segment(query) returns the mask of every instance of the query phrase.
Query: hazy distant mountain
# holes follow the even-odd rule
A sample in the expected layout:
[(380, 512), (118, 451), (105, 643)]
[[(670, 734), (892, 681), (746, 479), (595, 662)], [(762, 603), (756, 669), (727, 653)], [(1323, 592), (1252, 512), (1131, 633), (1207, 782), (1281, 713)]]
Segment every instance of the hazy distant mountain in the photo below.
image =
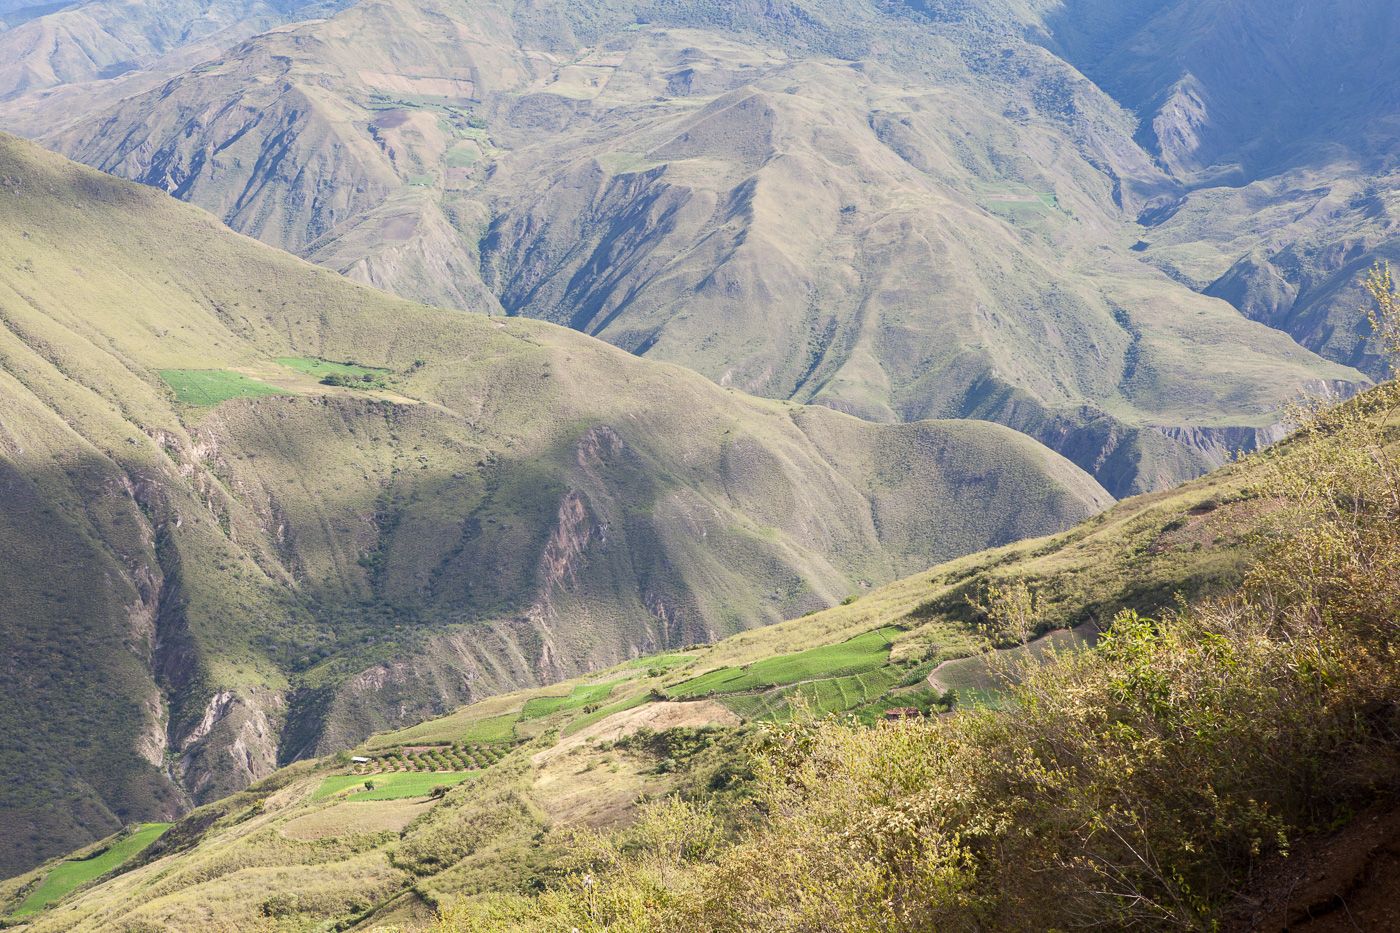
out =
[[(1388, 209), (1377, 168), (1339, 168), (1348, 137), (1287, 162), (1256, 130), (1300, 126), (1286, 103), (1254, 106), (1217, 61), (1261, 59), (1290, 75), (1297, 39), (1320, 21), (1253, 31), (1264, 4), (943, 3), (879, 4), (862, 0), (700, 4), (365, 0), (328, 19), (257, 36), (151, 90), (84, 112), (63, 129), (42, 130), (43, 100), (11, 100), (5, 119), (71, 156), (209, 208), (237, 229), (378, 286), (443, 306), (487, 307), (566, 324), (640, 355), (687, 365), (717, 382), (775, 398), (821, 403), (878, 422), (968, 416), (1003, 422), (1053, 446), (1120, 494), (1170, 485), (1220, 462), (1229, 451), (1275, 437), (1276, 410), (1303, 387), (1356, 385), (1357, 373), (1318, 361), (1288, 335), (1336, 360), (1373, 368), (1346, 280), (1355, 265), (1388, 248)], [(1196, 114), (1176, 73), (1178, 47), (1211, 107)], [(1269, 175), (1243, 190), (1216, 161), (1229, 158)], [(1241, 65), (1259, 90), (1273, 80)], [(1325, 47), (1295, 67), (1330, 60)]]
[(1143, 257), (1192, 287), (1231, 302), (1251, 318), (1287, 331), (1310, 349), (1378, 374), (1377, 361), (1360, 325), (1358, 274), (1376, 260), (1400, 258), (1396, 237), (1397, 144), (1400, 135), (1400, 8), (1386, 0), (1233, 0), (1221, 3), (1153, 0), (1125, 3), (1078, 0), (1052, 12), (1045, 41), (1141, 119), (1137, 139), (1182, 185), (1179, 197), (1144, 214)]

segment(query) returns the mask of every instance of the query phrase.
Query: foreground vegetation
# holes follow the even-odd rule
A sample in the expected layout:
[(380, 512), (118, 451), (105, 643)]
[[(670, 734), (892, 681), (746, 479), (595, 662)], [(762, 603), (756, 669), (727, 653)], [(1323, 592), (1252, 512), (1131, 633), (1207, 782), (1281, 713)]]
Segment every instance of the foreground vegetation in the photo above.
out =
[[(1299, 411), (1300, 430), (1286, 445), (1260, 458), (1254, 487), (1269, 511), (1262, 555), (1236, 591), (1148, 617), (1129, 609), (1119, 613), (1093, 650), (1057, 654), (1004, 680), (1010, 703), (938, 720), (871, 729), (834, 718), (769, 727), (757, 752), (757, 805), (739, 814), (737, 835), (725, 827), (736, 818), (708, 802), (669, 801), (647, 808), (638, 825), (619, 833), (579, 835), (570, 853), (577, 870), (542, 895), (465, 901), (440, 917), (438, 931), (554, 929), (603, 930), (1042, 930), (1074, 927), (1200, 929), (1212, 928), (1269, 861), (1387, 795), (1400, 775), (1400, 463), (1394, 444), (1400, 388), (1393, 382), (1350, 404)], [(1025, 585), (999, 589), (982, 605), (1001, 634), (1020, 630), (1039, 609), (1034, 592)], [(1377, 270), (1368, 283), (1379, 308), (1372, 322), (1393, 354), (1400, 350), (1400, 309), (1387, 271)]]

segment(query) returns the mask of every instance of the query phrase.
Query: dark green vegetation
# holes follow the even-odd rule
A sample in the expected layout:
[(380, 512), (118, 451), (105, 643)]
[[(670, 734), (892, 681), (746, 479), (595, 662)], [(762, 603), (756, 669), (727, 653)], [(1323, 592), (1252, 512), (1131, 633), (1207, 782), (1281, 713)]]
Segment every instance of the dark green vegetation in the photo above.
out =
[(13, 916), (20, 917), (35, 913), (67, 895), (77, 888), (113, 871), (146, 849), (160, 837), (171, 824), (165, 823), (147, 823), (103, 843), (92, 852), (75, 859), (61, 862), (43, 875), (41, 880), (28, 891), (13, 912)]
[[(1113, 501), (1085, 472), (1037, 443), (1000, 426), (960, 421), (876, 426), (823, 408), (752, 399), (678, 368), (638, 359), (565, 328), (410, 305), (230, 233), (205, 214), (153, 190), (101, 175), (10, 137), (0, 137), (0, 392), (7, 402), (0, 437), (0, 626), (8, 661), (0, 670), (0, 837), (0, 871), (16, 871), (138, 820), (172, 817), (244, 786), (296, 758), (347, 748), (375, 730), (410, 724), (496, 692), (543, 683), (805, 613), (951, 556), (1067, 526)], [(451, 741), (509, 741), (517, 724), (510, 718)], [(180, 401), (163, 373), (183, 392), (202, 387), (197, 406)], [(351, 387), (323, 384), (326, 367), (354, 381)], [(275, 387), (276, 394), (245, 394), (250, 383)]]
[(1393, 253), (1395, 126), (1365, 114), (1395, 95), (1400, 26), (1391, 0), (958, 1), (796, 0), (767, 3), (662, 3), (655, 0), (364, 0), (326, 18), (264, 34), (196, 66), (155, 61), (121, 93), (23, 93), (0, 104), (0, 121), (90, 165), (159, 187), (215, 212), (235, 228), (358, 279), (427, 302), (547, 319), (765, 397), (817, 403), (882, 423), (951, 417), (996, 420), (1051, 445), (1118, 495), (1166, 488), (1278, 436), (1278, 410), (1304, 386), (1351, 390), (1379, 371), (1351, 280), (1371, 256)]

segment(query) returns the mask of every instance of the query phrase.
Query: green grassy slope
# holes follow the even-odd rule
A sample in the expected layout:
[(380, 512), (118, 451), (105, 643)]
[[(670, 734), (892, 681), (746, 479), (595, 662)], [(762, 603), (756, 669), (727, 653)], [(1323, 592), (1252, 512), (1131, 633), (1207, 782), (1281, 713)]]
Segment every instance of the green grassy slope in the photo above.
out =
[[(481, 741), (488, 732), (506, 755), (397, 832), (373, 835), (374, 809), (389, 802), (348, 801), (336, 810), (317, 788), (359, 785), (366, 777), (342, 758), (297, 764), (259, 786), (186, 819), (195, 844), (69, 900), (33, 923), (34, 932), (141, 922), (158, 929), (215, 930), (217, 923), (250, 923), (273, 905), (291, 921), (337, 921), (363, 931), (398, 922), (413, 928), (454, 898), (527, 889), (551, 874), (558, 835), (577, 825), (605, 826), (630, 820), (639, 799), (672, 789), (723, 788), (743, 770), (728, 738), (735, 723), (839, 711), (870, 721), (892, 705), (936, 709), (945, 689), (995, 687), (976, 666), (981, 643), (967, 598), (989, 583), (1029, 580), (1044, 594), (1054, 625), (1090, 623), (1129, 605), (1149, 612), (1235, 585), (1247, 563), (1266, 504), (1249, 492), (1253, 463), (1246, 461), (1170, 492), (1132, 498), (1064, 533), (963, 557), (870, 592), (853, 602), (687, 651), (634, 661), (561, 685), (495, 696), (409, 729), (372, 736), (355, 753), (380, 757), (431, 744)], [(190, 923), (188, 907), (196, 903), (211, 905), (204, 919)], [(958, 682), (932, 687), (926, 677), (937, 669)], [(432, 774), (390, 774), (416, 780), (427, 794)], [(639, 738), (613, 743), (644, 728), (663, 738)], [(1063, 650), (1075, 639), (1061, 631), (1050, 638)], [(317, 845), (287, 841), (315, 829)], [(22, 877), (0, 891), (13, 898), (26, 882)], [(681, 751), (696, 743), (712, 750), (692, 757)], [(590, 705), (559, 702), (564, 697), (590, 697)], [(969, 656), (965, 669), (940, 663)], [(336, 858), (336, 872), (320, 870), (327, 857)]]
[[(151, 190), (83, 169), (16, 139), (0, 136), (0, 380), (8, 406), (0, 443), (3, 634), (13, 663), (0, 672), (0, 829), (22, 844), (5, 848), (0, 865), (10, 871), (134, 820), (168, 816), (243, 786), (295, 757), (349, 746), (373, 730), (405, 725), (498, 691), (544, 682), (813, 610), (942, 558), (1068, 525), (1112, 502), (1099, 485), (1063, 458), (1009, 429), (974, 422), (871, 425), (832, 411), (746, 397), (679, 368), (639, 360), (583, 335), (542, 323), (446, 312), (396, 300), (227, 231), (207, 215)], [(375, 380), (323, 385), (325, 368), (350, 364)]]
[(35, 913), (66, 896), (78, 887), (115, 870), (142, 852), (158, 839), (171, 824), (165, 823), (147, 823), (113, 841), (92, 854), (60, 863), (44, 875), (42, 881), (29, 892), (13, 911), (16, 918)]

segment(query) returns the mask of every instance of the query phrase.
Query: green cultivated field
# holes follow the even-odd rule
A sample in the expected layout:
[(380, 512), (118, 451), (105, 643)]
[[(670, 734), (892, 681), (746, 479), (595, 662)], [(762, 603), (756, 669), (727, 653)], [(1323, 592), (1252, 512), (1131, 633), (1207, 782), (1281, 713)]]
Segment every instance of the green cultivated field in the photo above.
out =
[(392, 734), (393, 740), (401, 744), (430, 744), (443, 741), (473, 743), (494, 743), (509, 742), (515, 739), (515, 726), (521, 717), (517, 711), (479, 718), (469, 718), (464, 722), (458, 721), (453, 717), (429, 721)]
[(587, 684), (576, 686), (568, 695), (536, 697), (527, 701), (522, 709), (521, 719), (530, 719), (542, 717), (563, 710), (570, 710), (600, 702), (608, 697), (616, 684), (624, 682), (626, 677), (600, 684)]
[(320, 379), (332, 375), (337, 375), (358, 378), (366, 376), (377, 378), (391, 371), (376, 367), (369, 367), (354, 363), (337, 362), (314, 357), (289, 357), (285, 356), (276, 358), (276, 363)]
[[(370, 777), (359, 775), (333, 775), (326, 778), (314, 793), (313, 799), (324, 799), (353, 788), (361, 788), (347, 795), (347, 799), (362, 801), (386, 800), (427, 796), (438, 786), (454, 786), (479, 773), (474, 771), (457, 771), (453, 772), (412, 772), (377, 774)], [(374, 782), (374, 790), (363, 790), (366, 780)]]
[(14, 911), (14, 915), (21, 916), (36, 913), (48, 905), (60, 899), (79, 886), (108, 873), (140, 853), (160, 837), (171, 824), (167, 823), (146, 823), (135, 832), (119, 840), (90, 858), (64, 862), (50, 872)]
[(651, 697), (646, 693), (639, 693), (633, 696), (597, 710), (592, 713), (574, 719), (567, 724), (560, 733), (564, 736), (569, 736), (594, 723), (602, 720), (617, 713), (632, 709), (651, 701)]
[(643, 657), (627, 662), (626, 666), (630, 668), (642, 668), (649, 670), (668, 671), (673, 668), (680, 666), (694, 660), (694, 654), (672, 653)]
[(167, 369), (160, 371), (160, 376), (174, 391), (178, 400), (184, 404), (203, 407), (212, 406), (234, 398), (292, 394), (287, 391), (240, 374), (225, 370)]
[(668, 692), (675, 698), (694, 698), (713, 693), (730, 693), (796, 683), (811, 679), (838, 677), (873, 670), (884, 664), (888, 658), (893, 639), (901, 629), (891, 626), (868, 632), (844, 642), (768, 659), (738, 668), (723, 668), (681, 683)]
[[(720, 702), (744, 719), (786, 721), (804, 715), (818, 715), (855, 709), (876, 702), (898, 683), (902, 675), (902, 670), (889, 666), (882, 666), (867, 672), (813, 681), (779, 691), (723, 697)], [(892, 702), (888, 706), (905, 704)]]

